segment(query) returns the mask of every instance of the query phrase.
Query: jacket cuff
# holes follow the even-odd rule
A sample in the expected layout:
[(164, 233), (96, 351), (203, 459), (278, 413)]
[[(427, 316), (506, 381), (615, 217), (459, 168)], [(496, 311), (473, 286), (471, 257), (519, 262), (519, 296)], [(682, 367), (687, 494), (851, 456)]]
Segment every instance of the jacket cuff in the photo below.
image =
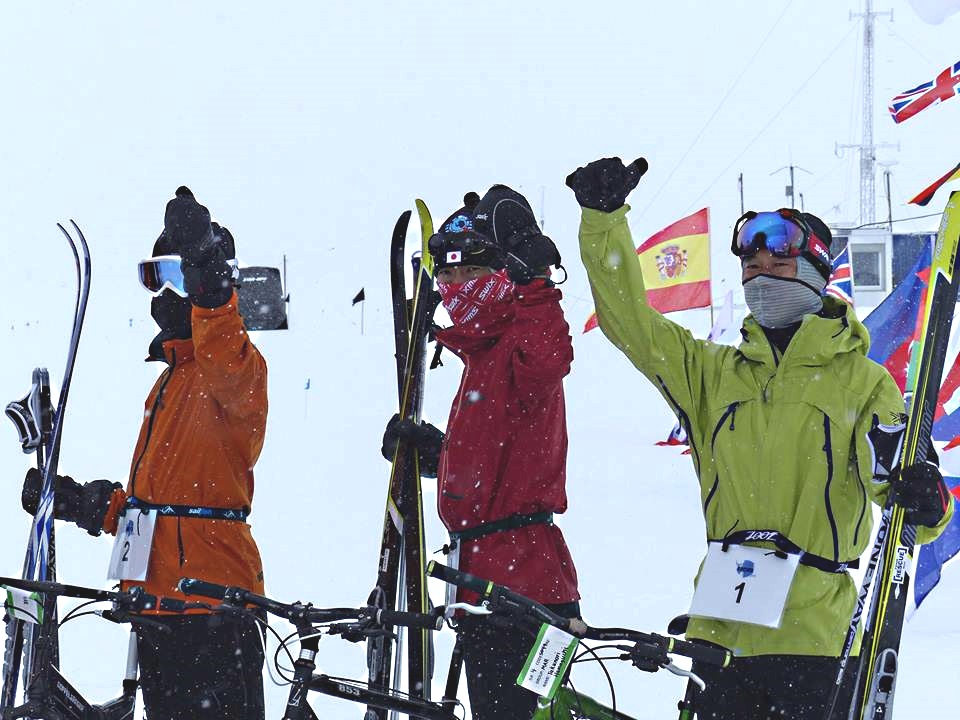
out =
[(126, 503), (127, 495), (123, 489), (117, 488), (111, 495), (107, 509), (102, 524), (103, 530), (112, 535), (116, 534), (118, 525), (119, 515)]
[(238, 311), (238, 298), (236, 290), (233, 290), (229, 299), (223, 304), (217, 307), (209, 308), (197, 305), (194, 305), (192, 311), (192, 318), (197, 319), (210, 319), (231, 314)]
[(624, 221), (627, 212), (631, 209), (629, 204), (625, 204), (620, 208), (612, 212), (608, 213), (588, 208), (582, 208), (582, 216), (581, 225), (583, 230), (589, 232), (605, 232)]

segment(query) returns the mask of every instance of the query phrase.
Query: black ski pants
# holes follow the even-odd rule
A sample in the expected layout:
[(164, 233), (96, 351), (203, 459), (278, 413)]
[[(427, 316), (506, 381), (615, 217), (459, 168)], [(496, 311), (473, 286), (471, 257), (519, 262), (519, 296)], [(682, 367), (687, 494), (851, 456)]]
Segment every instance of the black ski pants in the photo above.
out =
[[(696, 716), (699, 720), (822, 720), (838, 670), (838, 658), (830, 657), (787, 655), (766, 655), (753, 657), (737, 658), (727, 669), (695, 662), (693, 669), (706, 683), (706, 689), (695, 700)], [(846, 720), (856, 673), (856, 662), (850, 661), (848, 666), (832, 720)]]
[[(516, 680), (535, 641), (536, 634), (514, 625), (500, 625), (486, 618), (468, 616), (458, 621), (458, 631), (461, 636), (472, 720), (528, 720), (536, 709), (537, 695), (517, 685)], [(573, 603), (546, 606), (562, 617), (579, 617), (579, 603)]]
[(138, 644), (141, 689), (148, 720), (264, 720), (264, 700), (262, 674), (264, 659), (261, 630), (251, 617), (217, 614), (151, 617), (149, 624), (135, 622)]

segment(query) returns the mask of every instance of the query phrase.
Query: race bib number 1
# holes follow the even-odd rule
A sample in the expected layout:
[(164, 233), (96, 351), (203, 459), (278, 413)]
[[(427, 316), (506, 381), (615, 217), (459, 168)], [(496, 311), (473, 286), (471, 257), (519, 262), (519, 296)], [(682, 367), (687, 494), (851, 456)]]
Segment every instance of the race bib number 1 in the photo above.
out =
[(799, 555), (791, 554), (784, 556), (768, 549), (732, 544), (725, 552), (720, 542), (710, 542), (708, 551), (689, 612), (690, 615), (755, 624), (779, 629), (788, 594), (799, 563)]
[(146, 577), (153, 539), (156, 519), (156, 510), (127, 509), (119, 518), (117, 532), (109, 566), (108, 579), (121, 580), (144, 581)]
[(517, 680), (517, 684), (547, 699), (552, 699), (559, 688), (578, 644), (578, 639), (574, 636), (550, 625), (544, 624), (541, 628), (534, 646), (529, 655)]

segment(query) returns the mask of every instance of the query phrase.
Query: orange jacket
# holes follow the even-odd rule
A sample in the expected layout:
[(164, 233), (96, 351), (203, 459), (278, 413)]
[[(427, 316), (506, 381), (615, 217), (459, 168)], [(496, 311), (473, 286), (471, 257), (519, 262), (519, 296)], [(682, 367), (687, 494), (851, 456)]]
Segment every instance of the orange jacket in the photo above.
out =
[[(162, 348), (169, 368), (160, 376), (146, 400), (144, 419), (133, 458), (127, 491), (116, 490), (104, 521), (104, 530), (116, 535), (118, 518), (129, 495), (147, 503), (201, 506), (232, 509), (251, 508), (254, 490), (253, 468), (263, 445), (267, 412), (267, 364), (247, 335), (234, 297), (225, 305), (215, 309), (192, 308), (192, 339), (165, 341)], [(123, 589), (142, 584), (147, 592), (160, 596), (186, 599), (175, 588), (180, 578), (188, 576), (263, 593), (263, 574), (260, 556), (249, 525), (240, 521), (158, 516), (145, 583), (122, 582)]]

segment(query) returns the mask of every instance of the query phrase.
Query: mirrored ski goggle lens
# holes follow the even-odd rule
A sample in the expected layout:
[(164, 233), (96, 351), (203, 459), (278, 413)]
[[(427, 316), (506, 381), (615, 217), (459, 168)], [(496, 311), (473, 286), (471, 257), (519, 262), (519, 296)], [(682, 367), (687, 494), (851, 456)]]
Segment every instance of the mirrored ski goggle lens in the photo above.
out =
[(155, 295), (168, 288), (182, 297), (187, 297), (184, 286), (179, 256), (163, 256), (142, 261), (139, 265), (139, 279), (144, 288)]
[(803, 228), (795, 221), (776, 212), (762, 212), (743, 223), (736, 235), (736, 254), (742, 257), (754, 255), (763, 247), (775, 255), (785, 257), (799, 257), (805, 245), (805, 236)]

